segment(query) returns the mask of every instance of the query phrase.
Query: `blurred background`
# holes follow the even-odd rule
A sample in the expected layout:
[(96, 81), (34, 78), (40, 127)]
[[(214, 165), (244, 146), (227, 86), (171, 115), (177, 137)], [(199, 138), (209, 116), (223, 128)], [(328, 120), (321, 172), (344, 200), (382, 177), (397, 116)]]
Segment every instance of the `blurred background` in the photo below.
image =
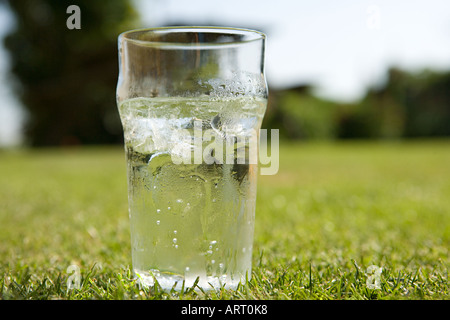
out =
[[(394, 139), (445, 137), (450, 136), (450, 2), (444, 0), (390, 1), (386, 0), (296, 1), (239, 0), (217, 1), (195, 0), (117, 0), (113, 1), (19, 0), (0, 0), (0, 147), (51, 146), (122, 143), (122, 131), (115, 100), (115, 88), (118, 74), (117, 37), (120, 32), (136, 28), (175, 25), (212, 25), (257, 29), (267, 34), (266, 73), (270, 91), (269, 104), (263, 127), (278, 129), (283, 140)], [(70, 15), (66, 12), (68, 5), (79, 5), (81, 12), (81, 29), (67, 29), (66, 22)]]

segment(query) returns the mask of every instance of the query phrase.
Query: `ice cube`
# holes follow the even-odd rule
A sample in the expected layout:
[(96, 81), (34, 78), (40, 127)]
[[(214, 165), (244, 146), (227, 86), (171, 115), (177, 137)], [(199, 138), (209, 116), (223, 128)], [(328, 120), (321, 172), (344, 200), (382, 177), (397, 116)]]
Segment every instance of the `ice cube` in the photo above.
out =
[(223, 124), (222, 119), (220, 114), (218, 114), (212, 118), (211, 121), (211, 127), (215, 132), (219, 134), (220, 137), (225, 138), (226, 136), (225, 132), (223, 130)]
[(257, 124), (257, 117), (242, 117), (238, 115), (228, 115), (225, 113), (221, 113), (212, 118), (211, 122), (211, 126), (213, 130), (217, 133), (224, 139), (230, 136), (236, 136), (234, 137), (245, 136), (250, 136), (253, 132), (254, 129)]

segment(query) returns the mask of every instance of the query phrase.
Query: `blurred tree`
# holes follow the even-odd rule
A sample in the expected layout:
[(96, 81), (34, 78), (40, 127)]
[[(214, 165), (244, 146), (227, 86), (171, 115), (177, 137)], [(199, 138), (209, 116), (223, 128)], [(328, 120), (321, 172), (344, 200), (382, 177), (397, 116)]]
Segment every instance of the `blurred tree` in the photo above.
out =
[(409, 73), (392, 67), (389, 72), (389, 81), (383, 90), (379, 91), (377, 96), (384, 96), (389, 95), (400, 104), (404, 106), (405, 120), (404, 137), (444, 136), (450, 136), (450, 72), (438, 72), (429, 70), (425, 70), (415, 73)]
[(270, 90), (268, 108), (263, 123), (263, 128), (268, 129), (280, 129), (280, 138), (295, 139), (332, 139), (335, 137), (337, 105), (333, 102), (321, 99), (313, 95), (311, 92), (312, 87), (308, 85), (300, 85), (298, 86), (281, 90)]
[(372, 135), (383, 138), (410, 137), (427, 137), (450, 136), (450, 72), (440, 72), (425, 70), (415, 73), (408, 72), (397, 68), (391, 68), (388, 72), (388, 79), (384, 87), (369, 90), (360, 104), (360, 110), (365, 112), (370, 123), (366, 128), (370, 128)]
[[(33, 146), (76, 144), (92, 144), (115, 143), (122, 141), (122, 133), (115, 100), (115, 90), (118, 73), (117, 37), (120, 32), (137, 27), (139, 22), (137, 14), (129, 0), (102, 1), (94, 0), (0, 0), (0, 4), (6, 4), (15, 16), (15, 27), (5, 39), (5, 47), (10, 51), (12, 72), (19, 81), (18, 95), (28, 112), (28, 120), (25, 131), (28, 143)], [(65, 12), (70, 5), (78, 5), (81, 13), (81, 29), (69, 29), (65, 23), (72, 14)]]
[(269, 103), (263, 126), (269, 129), (280, 129), (280, 137), (290, 139), (351, 139), (355, 138), (370, 139), (392, 139), (416, 137), (450, 137), (450, 71), (442, 72), (426, 70), (414, 73), (394, 68), (389, 69), (386, 83), (379, 87), (369, 89), (361, 101), (345, 104), (324, 100), (314, 96), (311, 92), (311, 87), (306, 85), (282, 90), (270, 91)]

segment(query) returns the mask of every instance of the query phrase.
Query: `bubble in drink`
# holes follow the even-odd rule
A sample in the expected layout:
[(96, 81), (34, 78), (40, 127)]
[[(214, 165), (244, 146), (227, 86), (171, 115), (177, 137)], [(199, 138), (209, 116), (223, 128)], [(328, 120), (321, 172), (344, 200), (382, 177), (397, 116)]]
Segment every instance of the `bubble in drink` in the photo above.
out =
[[(245, 97), (228, 99), (186, 98), (139, 98), (127, 100), (120, 104), (119, 109), (124, 129), (125, 144), (128, 168), (129, 205), (132, 241), (132, 262), (134, 271), (145, 285), (153, 285), (156, 279), (163, 288), (171, 289), (176, 283), (180, 289), (184, 280), (186, 286), (192, 286), (198, 277), (201, 288), (220, 287), (235, 288), (240, 282), (251, 278), (251, 261), (254, 223), (257, 164), (238, 160), (236, 153), (231, 162), (227, 160), (226, 142), (231, 138), (249, 136), (260, 127), (266, 106), (265, 99)], [(202, 129), (217, 132), (215, 137), (224, 149), (223, 157), (212, 163), (200, 162), (174, 163), (173, 157), (192, 154), (198, 141), (194, 131), (196, 123), (200, 123)], [(210, 143), (201, 141), (203, 150)], [(211, 157), (218, 156), (213, 151)]]

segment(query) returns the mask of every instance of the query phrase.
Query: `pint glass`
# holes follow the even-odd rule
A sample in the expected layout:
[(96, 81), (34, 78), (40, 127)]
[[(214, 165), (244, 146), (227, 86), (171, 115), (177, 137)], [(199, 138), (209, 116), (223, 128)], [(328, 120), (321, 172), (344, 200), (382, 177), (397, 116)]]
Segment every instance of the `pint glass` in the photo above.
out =
[(233, 288), (251, 278), (252, 253), (255, 213), (258, 137), (267, 102), (267, 88), (264, 72), (264, 57), (265, 35), (259, 32), (245, 29), (202, 27), (169, 27), (128, 31), (119, 35), (119, 76), (117, 88), (117, 103), (123, 127), (128, 179), (128, 195), (133, 271), (142, 284), (151, 286), (157, 283), (164, 289), (187, 287), (195, 284), (205, 289), (225, 287)]

